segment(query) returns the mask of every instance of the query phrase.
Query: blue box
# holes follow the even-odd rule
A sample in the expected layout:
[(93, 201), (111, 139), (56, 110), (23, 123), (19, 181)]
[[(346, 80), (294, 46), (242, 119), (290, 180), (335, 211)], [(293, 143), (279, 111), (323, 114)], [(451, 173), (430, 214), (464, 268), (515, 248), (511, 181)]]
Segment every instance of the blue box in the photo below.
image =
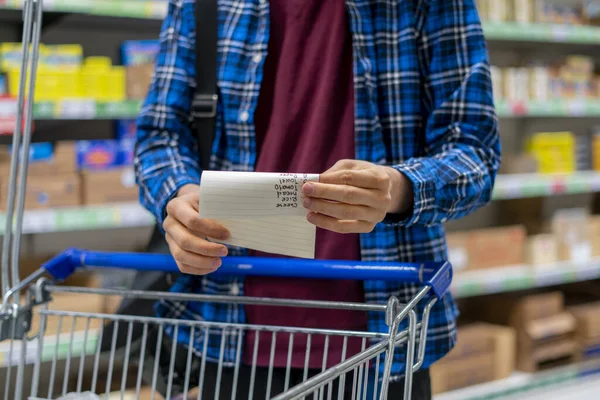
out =
[(78, 170), (89, 170), (98, 171), (129, 166), (133, 164), (134, 151), (135, 147), (135, 139), (129, 138), (118, 140), (100, 140), (78, 141), (76, 145), (76, 158)]
[(1, 73), (0, 74), (0, 96), (3, 96), (8, 94), (8, 82), (5, 74)]
[(158, 40), (129, 40), (122, 43), (121, 50), (122, 66), (133, 66), (147, 64), (154, 64), (161, 45)]
[(124, 139), (128, 138), (131, 139), (135, 139), (136, 135), (137, 127), (136, 120), (117, 120), (115, 123), (115, 127), (116, 139), (121, 140), (119, 139)]

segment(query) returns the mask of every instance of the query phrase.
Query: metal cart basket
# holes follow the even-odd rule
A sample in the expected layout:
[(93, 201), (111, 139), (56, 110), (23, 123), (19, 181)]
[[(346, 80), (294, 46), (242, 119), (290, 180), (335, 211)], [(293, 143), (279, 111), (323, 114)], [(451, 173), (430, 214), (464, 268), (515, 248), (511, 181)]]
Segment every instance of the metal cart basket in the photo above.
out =
[[(2, 251), (2, 302), (0, 310), (0, 348), (4, 350), (4, 368), (0, 376), (0, 400), (69, 398), (84, 399), (117, 391), (124, 400), (127, 389), (137, 398), (143, 398), (141, 386), (150, 386), (149, 398), (155, 398), (161, 375), (166, 377), (165, 398), (172, 398), (177, 390), (184, 398), (206, 399), (205, 388), (212, 388), (211, 398), (252, 399), (259, 374), (265, 374), (264, 397), (278, 400), (306, 398), (323, 399), (387, 399), (394, 352), (405, 352), (405, 399), (410, 399), (413, 373), (420, 368), (424, 360), (429, 314), (436, 301), (446, 294), (453, 276), (448, 263), (405, 264), (376, 262), (316, 261), (226, 257), (217, 274), (245, 276), (266, 276), (331, 279), (380, 280), (402, 281), (423, 286), (406, 305), (391, 297), (386, 304), (370, 304), (255, 298), (247, 297), (64, 287), (57, 285), (80, 267), (115, 268), (178, 273), (174, 260), (168, 255), (93, 252), (74, 249), (67, 250), (21, 281), (19, 277), (19, 261), (28, 157), (21, 156), (12, 158), (9, 180), (7, 219)], [(296, 307), (381, 313), (389, 329), (384, 333), (222, 323), (179, 318), (169, 319), (68, 311), (53, 306), (53, 299), (58, 293), (87, 296), (134, 298), (152, 301), (209, 302), (227, 305), (255, 305), (289, 307), (291, 312)], [(42, 0), (24, 0), (23, 59), (13, 149), (21, 149), (21, 155), (30, 153), (32, 96), (26, 96), (25, 87), (34, 88), (42, 14)], [(274, 359), (276, 344), (283, 342), (288, 350), (282, 387), (275, 388)], [(270, 337), (269, 366), (257, 366), (260, 337)], [(294, 342), (307, 344), (302, 368), (292, 368)], [(252, 350), (242, 356), (243, 337), (251, 332), (255, 338)], [(360, 340), (361, 350), (353, 355), (347, 352), (348, 342)], [(341, 357), (332, 363), (327, 353), (341, 344)], [(316, 369), (311, 354), (317, 345), (322, 356)], [(248, 382), (240, 382), (242, 368), (250, 368)], [(112, 323), (111, 337), (102, 337), (107, 323)], [(416, 305), (425, 303), (424, 312), (417, 316)], [(180, 343), (182, 331), (189, 337), (188, 343)], [(175, 378), (184, 383), (180, 388), (173, 387)], [(118, 332), (126, 334), (124, 342), (119, 340)], [(176, 360), (183, 360), (183, 369), (176, 366)], [(138, 340), (133, 340), (134, 332), (141, 332)], [(161, 351), (169, 342), (167, 355)]]

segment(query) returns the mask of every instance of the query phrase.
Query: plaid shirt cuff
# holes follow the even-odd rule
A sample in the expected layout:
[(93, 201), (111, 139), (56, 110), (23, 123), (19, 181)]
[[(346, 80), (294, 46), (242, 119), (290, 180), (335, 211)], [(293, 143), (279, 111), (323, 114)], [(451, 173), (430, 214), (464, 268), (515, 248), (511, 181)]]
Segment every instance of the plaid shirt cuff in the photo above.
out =
[(162, 230), (162, 225), (166, 217), (166, 207), (170, 200), (174, 198), (179, 190), (184, 186), (188, 184), (199, 184), (200, 176), (192, 173), (190, 174), (180, 175), (170, 175), (166, 177), (159, 186), (157, 192), (156, 192), (150, 209), (156, 218), (159, 225)]
[(424, 172), (428, 168), (421, 163), (416, 163), (412, 164), (399, 164), (392, 167), (405, 175), (412, 182), (413, 190), (413, 206), (411, 210), (405, 213), (399, 214), (388, 214), (383, 222), (387, 224), (404, 226), (408, 227), (418, 223), (422, 225), (432, 225), (439, 223), (435, 209), (435, 183)]

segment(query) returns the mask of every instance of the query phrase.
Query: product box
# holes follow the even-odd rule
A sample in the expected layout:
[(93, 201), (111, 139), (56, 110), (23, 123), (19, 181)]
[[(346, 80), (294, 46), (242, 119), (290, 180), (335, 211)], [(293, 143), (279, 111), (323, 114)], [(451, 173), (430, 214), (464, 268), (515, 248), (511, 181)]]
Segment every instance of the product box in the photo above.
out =
[[(80, 179), (78, 175), (74, 173), (54, 174), (51, 179), (47, 176), (43, 175), (36, 175), (28, 176), (27, 180), (25, 206), (26, 209), (43, 209), (48, 208), (78, 206), (81, 205), (80, 186)], [(0, 189), (1, 199), (1, 209), (6, 210), (6, 194), (8, 190), (8, 183), (3, 181)]]
[(517, 348), (516, 357), (518, 370), (532, 372), (567, 362), (573, 361), (577, 353), (577, 346), (574, 335), (576, 324), (575, 318), (568, 312), (564, 311), (564, 300), (561, 292), (548, 293), (523, 297), (515, 294), (506, 294), (491, 296), (469, 304), (465, 312), (470, 318), (513, 327), (517, 334)]
[[(49, 310), (65, 311), (89, 313), (102, 313), (103, 307), (104, 297), (100, 295), (88, 294), (52, 293), (51, 300), (48, 304)], [(55, 338), (57, 333), (70, 335), (71, 331), (79, 334), (85, 330), (87, 325), (91, 331), (99, 329), (102, 325), (101, 320), (94, 318), (89, 319), (89, 326), (86, 318), (80, 318), (64, 317), (59, 320), (59, 316), (48, 316), (46, 320), (46, 327), (45, 331), (46, 335)], [(39, 332), (40, 326), (40, 313), (33, 313), (31, 333), (35, 333)], [(66, 343), (70, 337), (61, 338), (61, 342)]]
[(600, 216), (594, 215), (589, 218), (588, 221), (590, 240), (591, 249), (591, 253), (592, 258), (600, 257)]
[(130, 120), (119, 120), (115, 121), (115, 131), (117, 140), (124, 139), (135, 139), (137, 130), (137, 121), (134, 119)]
[(568, 311), (574, 316), (577, 322), (577, 327), (576, 334), (577, 338), (586, 341), (591, 339), (595, 339), (600, 342), (600, 302), (595, 302), (577, 306), (569, 307)]
[(564, 209), (556, 212), (553, 216), (551, 224), (553, 232), (558, 240), (559, 248), (559, 259), (563, 261), (568, 261), (583, 262), (591, 260), (592, 256), (592, 246), (590, 238), (589, 212), (585, 209)]
[(431, 367), (432, 390), (434, 394), (508, 377), (514, 371), (515, 363), (515, 331), (511, 328), (480, 323), (458, 328), (458, 341), (454, 349), (445, 357)]
[[(66, 173), (73, 173), (76, 171), (75, 154), (75, 147), (74, 142), (59, 142), (53, 145), (50, 143), (34, 143), (30, 145), (28, 172), (28, 176), (35, 176), (50, 175)], [(10, 146), (0, 146), (0, 176), (8, 176), (10, 169), (10, 162), (12, 152)]]
[(509, 266), (523, 264), (525, 251), (526, 231), (523, 226), (518, 225), (514, 226), (482, 229), (468, 232), (467, 248), (468, 258), (467, 269), (480, 269)]
[(8, 81), (6, 76), (5, 73), (0, 72), (0, 96), (3, 96), (8, 95)]
[(124, 139), (122, 140), (100, 140), (78, 141), (76, 144), (76, 152), (77, 168), (80, 170), (94, 170), (99, 171), (131, 165), (132, 155), (134, 143), (134, 139)]
[(139, 190), (135, 182), (135, 177), (132, 168), (122, 168), (105, 171), (85, 171), (82, 176), (83, 196), (84, 204), (90, 204), (88, 205), (137, 201), (139, 197)]
[(551, 234), (539, 234), (527, 238), (526, 252), (525, 261), (529, 264), (536, 266), (541, 266), (556, 263), (559, 259), (559, 246), (555, 236)]
[(507, 154), (503, 156), (503, 160), (500, 168), (499, 173), (504, 175), (513, 174), (530, 174), (537, 173), (538, 169), (537, 160), (532, 156), (528, 154)]
[(533, 134), (529, 139), (527, 143), (527, 152), (533, 156), (537, 161), (540, 173), (573, 173), (576, 169), (575, 152), (576, 154), (575, 136), (570, 132), (542, 132)]
[(128, 99), (139, 100), (143, 100), (146, 96), (151, 83), (154, 71), (154, 66), (151, 64), (141, 64), (143, 65), (130, 66), (126, 68), (126, 94)]
[(122, 65), (127, 66), (136, 66), (146, 64), (154, 64), (157, 56), (160, 50), (160, 44), (158, 40), (129, 40), (122, 43), (121, 50)]

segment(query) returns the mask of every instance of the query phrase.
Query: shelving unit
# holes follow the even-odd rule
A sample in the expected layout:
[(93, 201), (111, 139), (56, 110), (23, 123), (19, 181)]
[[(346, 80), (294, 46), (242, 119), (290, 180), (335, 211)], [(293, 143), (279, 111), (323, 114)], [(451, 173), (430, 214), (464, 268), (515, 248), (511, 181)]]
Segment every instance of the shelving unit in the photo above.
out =
[(546, 24), (534, 23), (536, 24), (526, 24), (514, 22), (483, 22), (484, 32), (488, 40), (501, 41), (518, 41), (556, 43), (585, 44), (593, 45), (600, 44), (600, 28), (589, 26)]
[(600, 279), (600, 258), (588, 261), (575, 262), (571, 261), (539, 266), (524, 265), (460, 272), (455, 273), (452, 285), (452, 292), (455, 297), (462, 298), (537, 288), (591, 280)]
[[(23, 234), (34, 234), (58, 232), (115, 228), (150, 226), (154, 223), (154, 219), (148, 211), (136, 203), (125, 203), (123, 204), (111, 204), (95, 206), (87, 206), (72, 208), (62, 208), (43, 210), (34, 210), (26, 211), (23, 223)], [(4, 234), (5, 214), (0, 212), (0, 234)]]
[(497, 175), (493, 196), (494, 200), (526, 198), (529, 197), (547, 196), (588, 193), (600, 191), (600, 173), (594, 172), (579, 172), (571, 174), (550, 175), (536, 174)]
[(508, 378), (493, 382), (487, 383), (434, 396), (434, 400), (494, 400), (508, 397), (517, 399), (526, 394), (542, 388), (551, 388), (558, 385), (582, 381), (600, 374), (600, 361), (590, 361), (538, 373), (523, 373), (519, 372)]
[[(44, 10), (48, 12), (79, 13), (92, 15), (118, 17), (124, 17), (148, 19), (162, 19), (166, 14), (168, 2), (161, 0), (46, 0), (44, 3)], [(23, 0), (0, 0), (0, 9), (17, 10), (22, 9), (23, 4)]]

